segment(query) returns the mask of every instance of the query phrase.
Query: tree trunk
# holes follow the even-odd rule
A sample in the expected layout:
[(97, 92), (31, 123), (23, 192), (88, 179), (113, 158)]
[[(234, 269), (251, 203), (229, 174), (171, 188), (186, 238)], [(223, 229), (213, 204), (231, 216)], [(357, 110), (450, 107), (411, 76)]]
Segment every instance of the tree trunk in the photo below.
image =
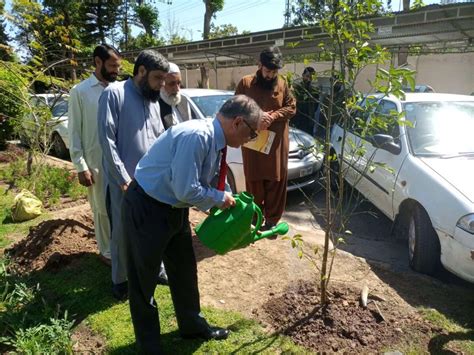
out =
[[(399, 48), (397, 65), (399, 67), (407, 64), (408, 54), (408, 47), (404, 46)], [(410, 9), (410, 0), (403, 0), (403, 11), (408, 12)]]
[(399, 48), (398, 57), (398, 64), (397, 62), (398, 67), (405, 65), (409, 62), (407, 61), (408, 57), (408, 47), (404, 46)]
[(200, 67), (201, 77), (201, 87), (204, 88), (209, 89), (209, 69), (206, 64), (202, 64)]
[(403, 0), (403, 11), (409, 11), (410, 9), (410, 0)]
[(209, 1), (205, 1), (205, 5), (206, 9), (204, 17), (203, 34), (203, 39), (208, 39), (209, 37), (211, 20), (213, 15), (213, 11), (212, 11), (210, 2)]

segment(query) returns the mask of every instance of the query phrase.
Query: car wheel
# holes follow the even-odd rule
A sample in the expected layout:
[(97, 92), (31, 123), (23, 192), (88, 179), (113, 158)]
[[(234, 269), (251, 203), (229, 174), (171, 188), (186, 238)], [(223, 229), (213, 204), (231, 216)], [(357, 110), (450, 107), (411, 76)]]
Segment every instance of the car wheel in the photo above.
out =
[(56, 132), (54, 132), (52, 136), (52, 151), (54, 155), (55, 156), (61, 159), (67, 159), (69, 156), (69, 152), (63, 140), (60, 135)]
[(408, 241), (409, 259), (410, 265), (415, 271), (427, 274), (434, 274), (438, 268), (440, 261), (440, 246), (438, 237), (425, 210), (420, 206), (414, 206), (413, 210), (408, 223)]
[(231, 189), (233, 194), (235, 194), (237, 193), (235, 179), (233, 174), (231, 170), (229, 168), (227, 171), (227, 182), (229, 185)]

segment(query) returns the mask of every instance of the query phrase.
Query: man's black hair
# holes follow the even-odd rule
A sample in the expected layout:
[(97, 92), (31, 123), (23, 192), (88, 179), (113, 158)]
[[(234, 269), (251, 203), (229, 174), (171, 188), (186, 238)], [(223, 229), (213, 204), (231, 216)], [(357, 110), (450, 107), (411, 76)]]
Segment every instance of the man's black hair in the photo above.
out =
[(283, 67), (283, 62), (282, 55), (278, 47), (276, 46), (272, 46), (263, 50), (260, 54), (260, 63), (267, 68), (271, 70), (280, 69)]
[(121, 56), (118, 50), (114, 47), (110, 45), (106, 44), (102, 44), (97, 46), (94, 50), (93, 55), (93, 61), (95, 66), (95, 57), (99, 57), (103, 63), (111, 57), (111, 51), (119, 57), (121, 57)]
[(144, 51), (140, 52), (135, 62), (134, 67), (133, 74), (134, 76), (138, 74), (138, 70), (140, 66), (144, 66), (147, 72), (155, 70), (160, 70), (166, 72), (169, 70), (169, 65), (167, 59), (163, 55), (158, 52), (154, 50), (149, 49)]

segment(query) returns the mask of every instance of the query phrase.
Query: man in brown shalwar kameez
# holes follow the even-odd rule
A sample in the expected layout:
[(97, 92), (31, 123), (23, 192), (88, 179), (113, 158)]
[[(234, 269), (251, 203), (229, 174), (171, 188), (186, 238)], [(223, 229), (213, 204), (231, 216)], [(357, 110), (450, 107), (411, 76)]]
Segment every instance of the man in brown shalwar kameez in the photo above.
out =
[(268, 230), (277, 224), (283, 213), (286, 202), (286, 196), (289, 142), (289, 120), (296, 114), (296, 102), (285, 80), (278, 75), (278, 70), (283, 67), (282, 55), (278, 47), (274, 46), (263, 50), (260, 54), (260, 62), (256, 74), (244, 76), (237, 86), (235, 94), (243, 94), (253, 98), (265, 113), (258, 130), (270, 130), (276, 133), (269, 155), (257, 151), (242, 147), (243, 163), (246, 182), (246, 190), (254, 195), (256, 203), (260, 206), (265, 217), (265, 224), (262, 230)]

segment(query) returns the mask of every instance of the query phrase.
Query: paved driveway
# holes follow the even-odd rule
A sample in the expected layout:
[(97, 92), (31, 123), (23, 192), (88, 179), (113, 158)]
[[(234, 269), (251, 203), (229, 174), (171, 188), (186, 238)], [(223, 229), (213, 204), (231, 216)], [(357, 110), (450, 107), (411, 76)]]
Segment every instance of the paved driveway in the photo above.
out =
[[(392, 222), (370, 203), (359, 198), (352, 198), (349, 208), (352, 217), (348, 220), (348, 228), (352, 233), (339, 248), (354, 255), (366, 259), (370, 263), (374, 263), (388, 269), (399, 272), (413, 273), (408, 264), (408, 250), (406, 241), (396, 240), (391, 234)], [(313, 238), (318, 242), (322, 244), (324, 219), (321, 214), (324, 210), (325, 192), (320, 188), (315, 187), (288, 193), (286, 210), (283, 219), (289, 222), (293, 227), (294, 232), (302, 234), (306, 237)], [(473, 286), (442, 269), (436, 277), (444, 282), (461, 284), (469, 287)]]

